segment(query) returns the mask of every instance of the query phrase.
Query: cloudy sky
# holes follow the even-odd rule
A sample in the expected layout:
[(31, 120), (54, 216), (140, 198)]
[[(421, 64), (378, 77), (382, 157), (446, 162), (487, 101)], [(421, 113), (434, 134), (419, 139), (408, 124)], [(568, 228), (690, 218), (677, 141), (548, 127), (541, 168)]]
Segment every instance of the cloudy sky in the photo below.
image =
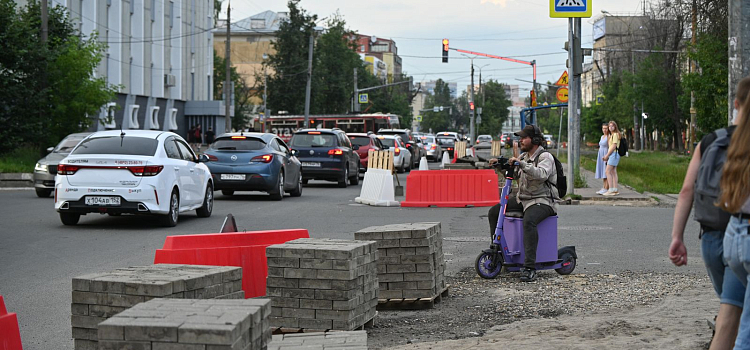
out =
[[(537, 62), (537, 82), (556, 81), (565, 69), (567, 54), (562, 48), (567, 38), (569, 20), (549, 17), (550, 0), (380, 0), (376, 1), (350, 0), (301, 0), (301, 7), (322, 19), (338, 11), (344, 18), (350, 28), (362, 34), (392, 39), (396, 42), (399, 54), (402, 58), (404, 72), (413, 76), (415, 81), (443, 79), (457, 82), (459, 91), (463, 91), (470, 82), (470, 60), (455, 51), (450, 52), (449, 63), (441, 63), (441, 38), (449, 38), (451, 47)], [(476, 83), (481, 66), (483, 80), (492, 79), (508, 84), (517, 84), (523, 89), (530, 89), (532, 84), (517, 80), (532, 80), (532, 70), (530, 66), (500, 60), (479, 58), (474, 60)], [(287, 0), (232, 0), (232, 22), (268, 10), (279, 12), (287, 10)], [(602, 15), (602, 9), (614, 14), (641, 14), (644, 0), (597, 0), (592, 2), (594, 19)], [(592, 20), (582, 19), (583, 32), (582, 47), (592, 47)], [(225, 11), (226, 0), (222, 6)]]

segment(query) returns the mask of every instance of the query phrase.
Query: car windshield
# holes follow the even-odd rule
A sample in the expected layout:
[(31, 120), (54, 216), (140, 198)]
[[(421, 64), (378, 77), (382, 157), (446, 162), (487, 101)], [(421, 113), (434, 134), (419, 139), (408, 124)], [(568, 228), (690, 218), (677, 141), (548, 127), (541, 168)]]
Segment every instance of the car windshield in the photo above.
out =
[(248, 151), (259, 150), (265, 148), (266, 144), (264, 141), (258, 138), (244, 137), (246, 138), (222, 138), (218, 139), (211, 145), (209, 149), (216, 150), (227, 150)]
[(385, 138), (381, 139), (380, 140), (384, 147), (395, 147), (395, 139)]
[(155, 154), (158, 144), (157, 139), (142, 137), (122, 136), (109, 136), (107, 137), (97, 137), (84, 140), (80, 144), (72, 153), (73, 155), (88, 154), (104, 154), (127, 155), (152, 156)]
[(428, 137), (424, 137), (423, 142), (424, 143), (435, 143), (435, 137), (427, 136)]
[(437, 140), (438, 143), (442, 145), (453, 145), (455, 144), (455, 140), (452, 138), (444, 138), (438, 137)]
[(363, 146), (367, 146), (370, 142), (369, 137), (355, 136), (349, 136), (350, 140), (353, 145)]
[(476, 139), (479, 141), (490, 141), (493, 139), (489, 136), (480, 136)]
[(307, 134), (304, 133), (300, 134), (296, 134), (292, 137), (291, 142), (291, 147), (331, 147), (335, 146), (335, 135), (329, 134)]
[(68, 153), (86, 136), (68, 136), (59, 143), (53, 151), (59, 153)]
[(407, 140), (408, 139), (408, 135), (405, 133), (393, 131), (385, 131), (380, 133), (383, 135), (389, 135), (400, 136), (403, 140)]

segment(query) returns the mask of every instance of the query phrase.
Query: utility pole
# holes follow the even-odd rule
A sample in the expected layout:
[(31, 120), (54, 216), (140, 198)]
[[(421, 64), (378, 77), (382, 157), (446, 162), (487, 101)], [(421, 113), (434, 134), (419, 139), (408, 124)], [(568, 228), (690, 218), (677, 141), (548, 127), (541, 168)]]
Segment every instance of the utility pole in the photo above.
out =
[(580, 82), (582, 69), (581, 40), (581, 18), (569, 18), (569, 49), (568, 53), (570, 66), (569, 69), (570, 83), (568, 107), (568, 115), (569, 119), (568, 128), (568, 168), (570, 173), (567, 178), (569, 193), (574, 194), (575, 174), (578, 174), (580, 162), (580, 104), (581, 86)]
[[(470, 108), (470, 144), (475, 138), (475, 115), (474, 110)], [(473, 58), (471, 61), (471, 81), (470, 92), (471, 90), (470, 98), (470, 102), (473, 103), (474, 101), (474, 71)]]
[(48, 0), (42, 0), (41, 3), (41, 39), (42, 45), (46, 45), (48, 38)]
[(270, 114), (267, 109), (267, 69), (265, 65), (264, 66), (264, 78), (263, 85), (264, 83), (263, 104), (263, 113), (264, 117), (261, 126), (262, 124), (262, 131), (265, 132), (265, 126), (266, 122), (270, 116)]
[(729, 93), (728, 100), (728, 125), (731, 125), (733, 121), (733, 111), (734, 101), (736, 94), (736, 87), (739, 81), (750, 74), (750, 36), (750, 32), (742, 27), (749, 25), (744, 20), (750, 17), (750, 0), (729, 0), (728, 5), (729, 39), (729, 50), (728, 89)]
[(309, 112), (310, 106), (311, 84), (312, 65), (313, 55), (313, 42), (314, 38), (313, 37), (314, 29), (313, 27), (309, 40), (308, 65), (307, 80), (305, 102), (305, 112), (304, 127), (309, 129)]
[[(690, 128), (689, 149), (691, 156), (694, 152), (695, 134), (696, 119), (695, 96), (694, 91), (691, 90), (690, 107), (690, 114), (691, 118), (690, 123)], [(694, 48), (696, 44), (697, 13), (696, 4), (696, 0), (693, 0), (692, 5), (692, 34), (691, 42)], [(695, 64), (695, 60), (691, 60), (690, 72), (693, 73), (696, 69)]]
[(358, 94), (359, 96), (358, 85), (358, 75), (357, 68), (354, 68), (354, 75), (353, 73), (354, 79), (354, 97), (353, 101), (354, 101), (353, 107), (353, 111), (355, 112), (359, 112), (360, 110), (359, 103), (359, 99)]
[(229, 0), (227, 8), (227, 16), (226, 49), (225, 58), (226, 70), (225, 74), (226, 74), (223, 90), (224, 90), (225, 114), (225, 132), (231, 132), (232, 128), (231, 109), (230, 111), (231, 99), (231, 52), (230, 48), (231, 34), (231, 3)]

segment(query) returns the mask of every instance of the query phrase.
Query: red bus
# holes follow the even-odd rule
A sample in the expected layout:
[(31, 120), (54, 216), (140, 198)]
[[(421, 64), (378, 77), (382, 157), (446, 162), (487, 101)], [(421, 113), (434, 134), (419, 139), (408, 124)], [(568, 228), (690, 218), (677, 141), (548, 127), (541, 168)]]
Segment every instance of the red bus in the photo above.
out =
[[(370, 131), (377, 133), (378, 130), (384, 128), (399, 128), (399, 115), (393, 114), (373, 113), (375, 114), (339, 115), (309, 115), (309, 124), (311, 128), (339, 128), (348, 133), (366, 133)], [(287, 142), (291, 139), (292, 134), (304, 126), (305, 115), (278, 115), (269, 117), (267, 131), (278, 135), (281, 139)]]

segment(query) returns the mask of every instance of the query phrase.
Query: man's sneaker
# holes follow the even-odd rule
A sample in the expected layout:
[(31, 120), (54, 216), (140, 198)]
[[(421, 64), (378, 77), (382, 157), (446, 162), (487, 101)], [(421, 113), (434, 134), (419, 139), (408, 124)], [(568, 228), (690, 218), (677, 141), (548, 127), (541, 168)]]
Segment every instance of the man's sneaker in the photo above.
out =
[(521, 272), (521, 274), (520, 281), (525, 282), (532, 282), (536, 280), (536, 270), (532, 269), (524, 268)]

